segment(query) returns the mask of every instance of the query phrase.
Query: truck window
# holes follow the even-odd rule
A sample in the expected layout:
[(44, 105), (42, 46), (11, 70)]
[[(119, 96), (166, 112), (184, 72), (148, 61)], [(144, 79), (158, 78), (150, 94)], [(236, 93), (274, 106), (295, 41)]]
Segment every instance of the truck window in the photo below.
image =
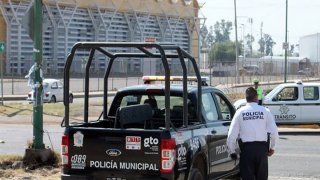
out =
[(219, 119), (216, 105), (215, 104), (212, 96), (211, 93), (205, 93), (203, 94), (202, 95), (202, 104), (203, 110), (202, 108), (203, 113), (202, 113), (204, 117), (207, 121), (215, 121)]
[(142, 99), (138, 96), (133, 95), (129, 95), (124, 97), (123, 98), (121, 102), (120, 107), (133, 105), (140, 104), (140, 99)]
[(215, 94), (216, 100), (217, 98), (217, 103), (221, 113), (223, 121), (224, 120), (231, 119), (231, 112), (230, 108), (225, 100), (217, 94)]
[(319, 100), (319, 88), (317, 87), (304, 87), (303, 90), (304, 100)]
[[(165, 96), (161, 95), (127, 95), (122, 98), (120, 106), (121, 107), (139, 104), (144, 104), (149, 103), (153, 110), (153, 117), (164, 117), (165, 101)], [(178, 96), (170, 96), (170, 102), (171, 118), (180, 119), (184, 118), (183, 117), (183, 98)], [(190, 99), (187, 100), (188, 106), (188, 114), (189, 118), (195, 118), (195, 108), (194, 108), (192, 103), (191, 103)]]
[(281, 91), (277, 96), (277, 100), (282, 101), (294, 101), (298, 99), (298, 88), (296, 87), (287, 87), (282, 90)]

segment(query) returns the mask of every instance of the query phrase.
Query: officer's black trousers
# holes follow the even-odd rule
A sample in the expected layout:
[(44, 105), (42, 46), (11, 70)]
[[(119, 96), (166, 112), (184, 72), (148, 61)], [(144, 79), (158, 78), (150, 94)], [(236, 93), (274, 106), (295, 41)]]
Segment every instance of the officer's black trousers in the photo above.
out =
[(243, 147), (241, 148), (240, 161), (240, 172), (242, 180), (267, 180), (268, 178), (268, 162), (267, 149), (268, 151), (267, 143), (263, 142), (251, 142), (247, 143), (244, 143)]

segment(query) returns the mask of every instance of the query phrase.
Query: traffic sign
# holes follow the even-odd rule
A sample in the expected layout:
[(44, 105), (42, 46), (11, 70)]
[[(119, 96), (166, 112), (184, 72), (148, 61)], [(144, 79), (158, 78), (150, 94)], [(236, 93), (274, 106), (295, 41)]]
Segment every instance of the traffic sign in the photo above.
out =
[(0, 42), (0, 53), (3, 53), (5, 49), (5, 43), (4, 42)]

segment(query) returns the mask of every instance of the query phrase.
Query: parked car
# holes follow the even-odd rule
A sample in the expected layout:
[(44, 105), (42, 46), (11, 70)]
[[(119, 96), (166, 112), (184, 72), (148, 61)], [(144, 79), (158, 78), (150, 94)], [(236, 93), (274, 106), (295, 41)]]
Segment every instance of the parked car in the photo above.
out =
[[(60, 80), (54, 79), (44, 79), (43, 82), (43, 102), (51, 103), (62, 102), (63, 100), (63, 84)], [(31, 102), (35, 101), (35, 94), (34, 90), (33, 90), (28, 93), (27, 101)], [(69, 102), (73, 103), (73, 96), (72, 92), (69, 92)]]
[[(319, 97), (320, 83), (303, 83), (301, 82), (280, 84), (267, 94), (263, 100), (263, 106), (269, 108), (271, 112), (274, 116), (276, 123), (290, 124), (315, 123), (320, 123), (319, 114), (320, 106), (319, 108), (320, 101)], [(246, 105), (246, 99), (241, 99), (234, 103), (235, 108), (238, 109)]]
[(243, 66), (239, 71), (239, 74), (242, 75), (260, 75), (262, 74), (258, 66), (256, 65), (247, 65)]

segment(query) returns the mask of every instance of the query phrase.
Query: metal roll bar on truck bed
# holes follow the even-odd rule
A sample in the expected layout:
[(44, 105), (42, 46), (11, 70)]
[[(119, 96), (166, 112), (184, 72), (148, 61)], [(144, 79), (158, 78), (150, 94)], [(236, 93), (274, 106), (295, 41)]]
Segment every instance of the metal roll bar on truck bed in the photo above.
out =
[[(170, 73), (169, 64), (167, 58), (179, 58), (183, 73), (183, 123), (186, 127), (188, 123), (187, 114), (187, 100), (188, 96), (187, 89), (187, 68), (184, 59), (186, 58), (190, 60), (194, 69), (197, 80), (198, 88), (197, 117), (199, 122), (202, 122), (201, 111), (201, 107), (202, 101), (201, 96), (202, 92), (201, 85), (201, 76), (195, 60), (192, 56), (178, 46), (172, 45), (163, 45), (152, 43), (123, 42), (79, 42), (73, 46), (70, 53), (67, 58), (64, 69), (64, 100), (65, 112), (64, 123), (67, 128), (69, 125), (69, 103), (70, 69), (77, 50), (89, 50), (90, 52), (86, 65), (85, 74), (85, 85), (84, 108), (84, 122), (88, 123), (89, 88), (89, 80), (90, 76), (89, 72), (94, 55), (97, 51), (108, 57), (109, 61), (104, 77), (104, 88), (103, 111), (103, 119), (107, 119), (108, 82), (108, 78), (110, 74), (113, 63), (117, 58), (161, 58), (162, 63), (164, 68), (165, 78), (165, 129), (169, 131), (171, 122), (170, 117)], [(141, 52), (137, 53), (128, 53), (130, 52), (112, 53), (102, 48), (135, 48)], [(159, 53), (154, 53), (149, 51), (150, 48), (156, 49)], [(175, 53), (170, 54), (166, 54), (165, 50), (175, 51)]]

